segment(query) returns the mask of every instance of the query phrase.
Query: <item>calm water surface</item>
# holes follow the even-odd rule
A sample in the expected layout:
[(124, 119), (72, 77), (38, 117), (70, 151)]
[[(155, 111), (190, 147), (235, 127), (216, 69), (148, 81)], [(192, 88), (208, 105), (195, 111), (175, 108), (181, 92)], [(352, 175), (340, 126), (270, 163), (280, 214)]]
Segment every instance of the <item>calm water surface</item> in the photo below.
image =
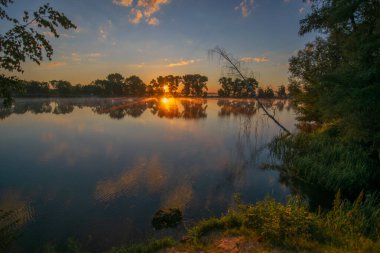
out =
[[(111, 246), (143, 241), (149, 238), (170, 234), (179, 235), (185, 230), (183, 226), (173, 230), (154, 231), (150, 223), (153, 215), (159, 208), (178, 207), (183, 211), (185, 223), (188, 227), (199, 219), (222, 214), (232, 205), (234, 193), (239, 193), (243, 201), (254, 202), (269, 195), (280, 201), (284, 201), (290, 190), (279, 182), (278, 172), (262, 169), (264, 164), (272, 162), (266, 145), (279, 132), (279, 128), (268, 119), (252, 100), (184, 99), (91, 99), (40, 99), (18, 100), (14, 108), (8, 109), (0, 108), (0, 210), (15, 210), (22, 225), (22, 234), (13, 248), (13, 252), (32, 252), (47, 243), (63, 245), (68, 237), (75, 237), (88, 249), (99, 251)], [(289, 129), (294, 129), (295, 114), (285, 101), (273, 101), (266, 103), (269, 108), (273, 109), (277, 118)]]

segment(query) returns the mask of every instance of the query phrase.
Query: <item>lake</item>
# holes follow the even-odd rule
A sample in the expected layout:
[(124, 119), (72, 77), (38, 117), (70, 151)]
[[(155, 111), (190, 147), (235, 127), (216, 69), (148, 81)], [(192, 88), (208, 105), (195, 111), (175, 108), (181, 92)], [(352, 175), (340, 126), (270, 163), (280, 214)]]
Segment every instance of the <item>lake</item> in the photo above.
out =
[[(254, 100), (244, 99), (206, 99), (172, 98), (114, 99), (82, 98), (77, 99), (19, 99), (13, 108), (0, 108), (0, 209), (13, 210), (20, 221), (21, 233), (13, 248), (13, 252), (31, 252), (48, 243), (63, 246), (69, 237), (78, 239), (86, 248), (98, 251), (117, 245), (144, 241), (150, 238), (168, 235), (180, 236), (185, 228), (204, 218), (221, 215), (234, 205), (234, 195), (238, 193), (243, 201), (252, 203), (269, 196), (284, 202), (291, 191), (279, 179), (279, 172), (263, 169), (267, 163), (276, 162), (271, 157), (267, 145), (281, 130), (258, 107)], [(177, 228), (155, 231), (151, 224), (151, 218), (158, 209), (176, 207), (183, 211), (184, 225)], [(265, 105), (281, 123), (291, 130), (295, 128), (295, 113), (286, 100), (265, 101)]]

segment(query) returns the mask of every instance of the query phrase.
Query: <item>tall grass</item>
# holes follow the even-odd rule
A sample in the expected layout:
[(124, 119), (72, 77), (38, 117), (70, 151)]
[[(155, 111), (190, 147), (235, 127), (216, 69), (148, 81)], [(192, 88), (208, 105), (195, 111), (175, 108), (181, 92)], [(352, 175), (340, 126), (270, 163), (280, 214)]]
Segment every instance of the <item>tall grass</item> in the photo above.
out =
[(207, 241), (201, 239), (214, 232), (226, 235), (231, 233), (249, 235), (247, 240), (260, 240), (269, 248), (276, 248), (280, 250), (295, 252), (379, 252), (380, 246), (380, 206), (374, 194), (365, 197), (362, 192), (353, 203), (342, 199), (339, 191), (334, 202), (332, 210), (323, 212), (311, 212), (299, 198), (293, 197), (285, 205), (268, 198), (253, 205), (240, 204), (238, 209), (230, 212), (218, 219), (214, 218), (200, 222), (187, 233), (192, 238), (191, 243), (199, 247), (206, 245)]
[(283, 163), (278, 167), (281, 172), (285, 173), (289, 176), (298, 178), (308, 183), (321, 186), (330, 191), (336, 192), (340, 189), (345, 193), (347, 192), (356, 194), (364, 189), (368, 189), (370, 181), (377, 176), (376, 166), (365, 149), (361, 145), (350, 143), (344, 143), (335, 138), (333, 138), (322, 133), (314, 133), (310, 134), (300, 133), (291, 136), (283, 137), (281, 136), (274, 139), (270, 146), (272, 153), (278, 157)]

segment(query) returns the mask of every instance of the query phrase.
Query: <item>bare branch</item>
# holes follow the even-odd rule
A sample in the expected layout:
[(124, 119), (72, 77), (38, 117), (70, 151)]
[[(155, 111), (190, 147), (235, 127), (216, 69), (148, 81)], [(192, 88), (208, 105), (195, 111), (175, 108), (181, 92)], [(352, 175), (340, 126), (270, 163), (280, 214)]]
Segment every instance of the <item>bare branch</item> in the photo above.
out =
[[(247, 87), (252, 87), (252, 84), (249, 83), (243, 74), (240, 69), (240, 61), (239, 61), (233, 57), (225, 50), (217, 46), (213, 49), (209, 50), (209, 56), (213, 57), (214, 53), (215, 54), (219, 56), (219, 60), (224, 60), (231, 65), (230, 66), (229, 68), (239, 75), (243, 80)], [(288, 134), (290, 134), (290, 131), (282, 125), (279, 121), (275, 119), (275, 117), (268, 112), (263, 105), (255, 95), (254, 97), (258, 104), (260, 108), (264, 111), (267, 116), (271, 119), (284, 131)]]

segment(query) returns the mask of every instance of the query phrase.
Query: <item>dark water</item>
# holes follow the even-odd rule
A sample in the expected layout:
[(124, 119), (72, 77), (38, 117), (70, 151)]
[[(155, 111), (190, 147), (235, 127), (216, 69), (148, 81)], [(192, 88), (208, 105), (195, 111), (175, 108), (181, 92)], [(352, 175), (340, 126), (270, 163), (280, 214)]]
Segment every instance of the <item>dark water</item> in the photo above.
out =
[[(261, 169), (264, 164), (271, 162), (267, 145), (271, 138), (279, 133), (279, 128), (263, 115), (253, 100), (179, 99), (163, 99), (68, 99), (50, 100), (46, 99), (18, 100), (14, 108), (8, 109), (0, 108), (0, 210), (15, 210), (22, 225), (22, 233), (13, 248), (14, 252), (32, 252), (47, 243), (61, 245), (70, 237), (75, 237), (86, 247), (93, 250), (101, 250), (113, 245), (143, 241), (148, 238), (170, 234), (181, 234), (183, 227), (176, 230), (154, 231), (150, 223), (152, 216), (159, 208), (178, 207), (184, 212), (185, 225), (189, 226), (199, 219), (222, 214), (233, 204), (234, 193), (239, 193), (243, 201), (254, 202), (269, 195), (280, 201), (284, 201), (290, 190), (280, 183), (278, 172)], [(266, 105), (275, 111), (276, 118), (290, 129), (294, 128), (294, 112), (285, 101), (268, 101)]]

